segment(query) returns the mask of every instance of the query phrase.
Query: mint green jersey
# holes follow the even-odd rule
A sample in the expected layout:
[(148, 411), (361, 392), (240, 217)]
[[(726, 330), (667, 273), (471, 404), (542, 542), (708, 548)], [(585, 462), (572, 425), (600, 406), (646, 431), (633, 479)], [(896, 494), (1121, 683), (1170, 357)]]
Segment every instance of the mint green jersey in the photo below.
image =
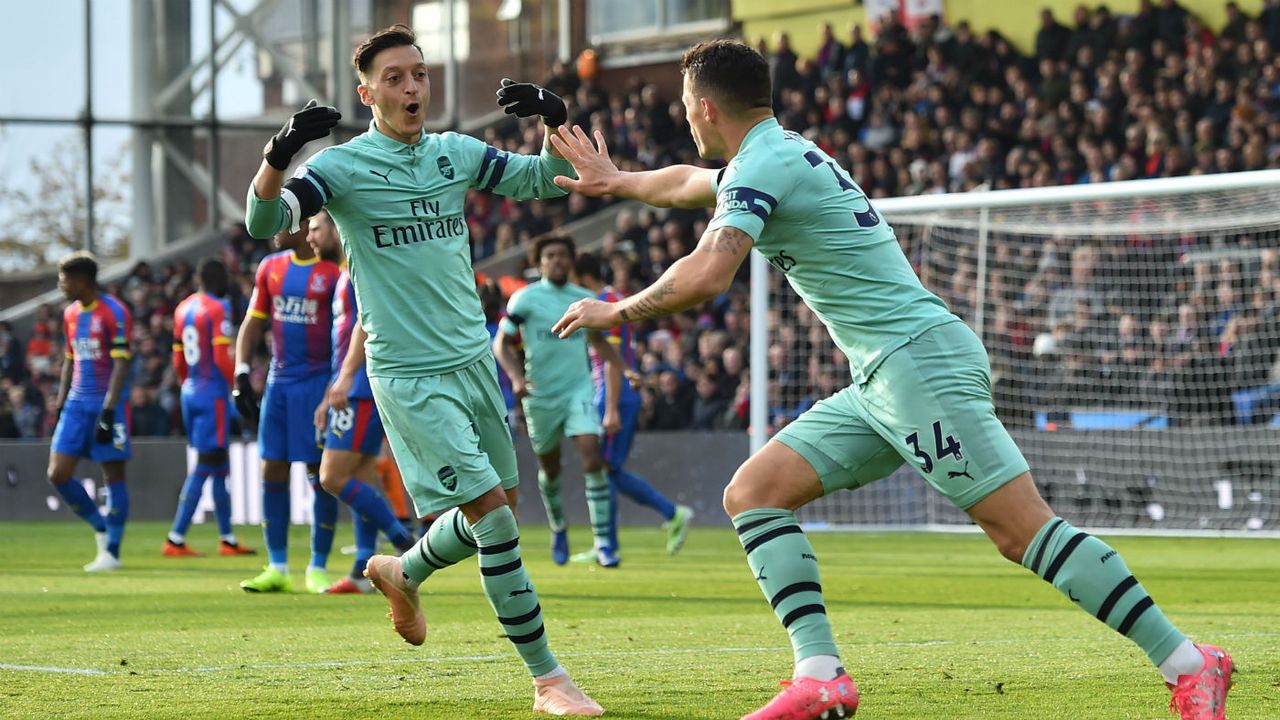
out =
[(360, 323), (369, 336), (366, 344), (368, 375), (376, 377), (417, 377), (447, 373), (468, 366), (489, 351), (490, 342), (472, 268), (469, 232), (464, 213), (465, 195), (473, 188), (521, 199), (560, 197), (567, 193), (552, 182), (556, 175), (574, 176), (571, 164), (544, 151), (538, 156), (513, 155), (465, 135), (424, 133), (416, 144), (404, 144), (383, 135), (372, 122), (369, 130), (346, 143), (324, 149), (303, 164), (277, 200), (261, 201), (249, 190), (247, 226), (253, 237), (268, 237), (288, 227), (297, 227), (302, 217), (326, 206), (341, 236), (357, 298)]
[(526, 376), (532, 387), (531, 399), (564, 397), (580, 390), (594, 391), (587, 345), (587, 332), (575, 333), (567, 339), (560, 339), (551, 329), (572, 303), (585, 298), (595, 298), (594, 294), (582, 287), (569, 283), (559, 287), (545, 278), (514, 293), (510, 299), (500, 329), (509, 336), (521, 333), (524, 344)]
[(771, 117), (754, 126), (746, 136), (738, 153), (713, 182), (717, 197), (716, 211), (707, 231), (732, 226), (751, 236), (758, 251), (777, 269), (785, 273), (792, 288), (825, 325), (834, 341), (848, 358), (854, 383), (863, 383), (886, 356), (935, 325), (960, 321), (942, 301), (923, 287), (900, 248), (892, 228), (876, 213), (865, 194), (827, 154), (802, 136), (784, 129)]

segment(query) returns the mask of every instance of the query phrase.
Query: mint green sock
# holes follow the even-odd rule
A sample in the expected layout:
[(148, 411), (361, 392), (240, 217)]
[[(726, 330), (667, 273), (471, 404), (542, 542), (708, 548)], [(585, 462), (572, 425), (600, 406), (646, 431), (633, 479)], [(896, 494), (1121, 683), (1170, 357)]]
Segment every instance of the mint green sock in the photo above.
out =
[(595, 545), (600, 546), (611, 546), (612, 495), (607, 475), (602, 470), (585, 474), (586, 496)]
[(413, 547), (400, 557), (403, 573), (413, 582), (421, 583), (437, 570), (444, 569), (476, 554), (477, 546), (471, 528), (458, 508), (453, 508), (437, 516), (428, 530)]
[(551, 530), (558, 533), (566, 528), (562, 507), (560, 476), (550, 477), (544, 471), (538, 470), (538, 486)]
[(483, 587), (508, 639), (512, 642), (531, 674), (536, 677), (550, 672), (558, 667), (558, 662), (549, 649), (537, 594), (522, 564), (516, 520), (509, 507), (504, 505), (488, 513), (471, 527), (479, 548), (479, 563)]
[(798, 525), (794, 513), (782, 509), (765, 508), (750, 510), (735, 516), (732, 521), (746, 552), (748, 563), (765, 596), (790, 637), (796, 662), (819, 655), (839, 656), (826, 613), (816, 556), (811, 544)]
[(1040, 529), (1024, 554), (1022, 564), (1064, 594), (1078, 606), (1141, 647), (1155, 665), (1159, 666), (1186, 638), (1164, 615), (1143, 587), (1130, 572), (1120, 555), (1104, 542), (1073, 527), (1061, 518), (1055, 518)]

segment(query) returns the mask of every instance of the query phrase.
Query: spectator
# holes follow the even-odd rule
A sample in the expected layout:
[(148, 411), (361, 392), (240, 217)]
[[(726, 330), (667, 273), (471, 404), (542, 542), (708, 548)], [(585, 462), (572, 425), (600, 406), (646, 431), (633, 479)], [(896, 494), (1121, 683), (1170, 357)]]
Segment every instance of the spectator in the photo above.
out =
[(822, 41), (817, 54), (816, 62), (821, 78), (824, 82), (834, 75), (843, 74), (844, 58), (844, 48), (835, 37), (831, 23), (824, 23), (822, 30)]
[(688, 428), (693, 401), (686, 386), (682, 384), (675, 370), (664, 370), (659, 374), (657, 391), (654, 398), (652, 418), (648, 430), (682, 430)]
[(1051, 9), (1046, 7), (1041, 10), (1041, 26), (1036, 35), (1035, 44), (1035, 57), (1041, 61), (1048, 60), (1056, 62), (1066, 57), (1071, 36), (1071, 31), (1056, 20)]
[(7, 321), (0, 321), (0, 377), (7, 378), (15, 383), (23, 381), (26, 375), (26, 362), (21, 344), (13, 331), (12, 325)]
[(774, 110), (781, 110), (784, 91), (797, 89), (801, 86), (801, 81), (797, 66), (799, 58), (790, 47), (789, 33), (782, 32), (777, 36), (776, 48), (772, 54), (768, 56), (770, 73), (772, 84)]
[(0, 394), (0, 439), (18, 439), (22, 436), (14, 415), (14, 409), (8, 394)]
[(156, 391), (141, 385), (132, 387), (130, 394), (132, 433), (138, 436), (161, 436), (170, 434), (169, 429), (169, 420), (166, 413), (156, 402)]
[(720, 394), (720, 387), (716, 378), (704, 372), (695, 383), (696, 397), (692, 405), (690, 422), (687, 428), (695, 430), (711, 430), (720, 428), (722, 418), (729, 403), (729, 399)]

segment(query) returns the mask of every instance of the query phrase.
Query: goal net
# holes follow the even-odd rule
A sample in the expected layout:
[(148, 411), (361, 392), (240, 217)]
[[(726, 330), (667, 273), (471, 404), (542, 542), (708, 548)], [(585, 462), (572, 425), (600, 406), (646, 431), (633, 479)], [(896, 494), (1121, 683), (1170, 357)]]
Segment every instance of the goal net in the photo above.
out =
[[(876, 203), (924, 283), (979, 334), (989, 352), (996, 410), (1028, 459), (1041, 492), (1058, 513), (1079, 526), (1175, 533), (1240, 531), (1252, 534), (1280, 531), (1280, 213), (1280, 171), (1220, 176), (886, 200)], [(813, 403), (848, 384), (847, 364), (812, 313), (800, 303), (779, 272), (769, 273), (769, 432), (775, 432)], [(968, 518), (905, 467), (892, 476), (854, 493), (836, 493), (801, 510), (801, 519), (813, 526), (949, 527), (968, 524)]]

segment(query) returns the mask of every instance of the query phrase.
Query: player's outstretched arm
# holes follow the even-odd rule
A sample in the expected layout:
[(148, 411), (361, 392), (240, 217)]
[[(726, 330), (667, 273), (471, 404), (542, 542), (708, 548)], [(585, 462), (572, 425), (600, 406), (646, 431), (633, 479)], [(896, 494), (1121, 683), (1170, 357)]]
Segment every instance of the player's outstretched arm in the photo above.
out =
[(674, 263), (655, 283), (639, 293), (615, 303), (586, 299), (575, 302), (551, 330), (565, 339), (578, 329), (607, 329), (622, 323), (666, 316), (694, 307), (726, 291), (732, 283), (734, 276), (753, 245), (753, 239), (743, 231), (730, 225), (709, 230), (704, 234), (694, 252)]
[(246, 206), (246, 227), (254, 238), (268, 238), (287, 227), (296, 226), (302, 218), (314, 213), (320, 208), (302, 208), (297, 197), (290, 203), (288, 198), (281, 197), (285, 181), (284, 173), (295, 155), (307, 142), (327, 136), (342, 116), (334, 107), (321, 106), (313, 99), (290, 118), (277, 134), (270, 139), (262, 151), (264, 159), (253, 181)]
[(575, 125), (572, 129), (563, 126), (549, 136), (551, 144), (573, 167), (578, 175), (578, 179), (563, 176), (555, 178), (556, 184), (564, 189), (595, 197), (609, 195), (638, 200), (659, 207), (700, 208), (714, 207), (716, 201), (713, 183), (717, 170), (687, 165), (675, 165), (650, 171), (636, 172), (625, 172), (618, 169), (611, 159), (602, 133), (596, 130), (594, 144), (581, 128)]
[(504, 77), (497, 92), (497, 101), (506, 114), (522, 117), (542, 117), (546, 131), (542, 153), (531, 155), (509, 153), (480, 142), (468, 143), (476, 154), (473, 159), (474, 173), (472, 187), (521, 200), (561, 197), (568, 193), (553, 181), (558, 175), (573, 174), (573, 167), (560, 156), (550, 144), (549, 135), (567, 119), (567, 110), (562, 99), (545, 88), (532, 83), (517, 82)]

